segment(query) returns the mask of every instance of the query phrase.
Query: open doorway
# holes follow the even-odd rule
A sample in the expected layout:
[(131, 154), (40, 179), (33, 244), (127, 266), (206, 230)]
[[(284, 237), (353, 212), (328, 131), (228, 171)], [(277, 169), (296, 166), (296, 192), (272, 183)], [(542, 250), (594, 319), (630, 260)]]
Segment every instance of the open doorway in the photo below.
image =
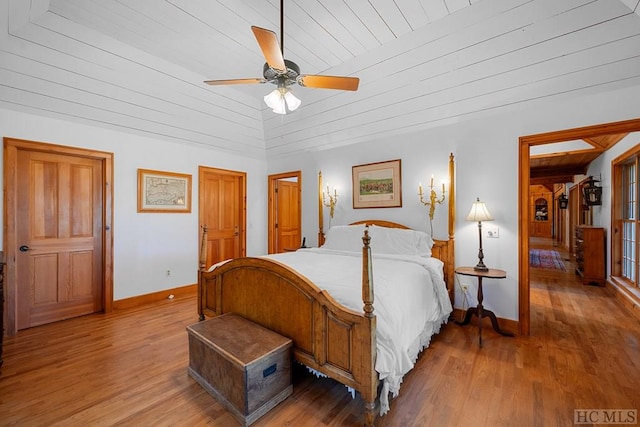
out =
[(268, 192), (269, 196), (268, 203), (268, 253), (279, 253), (287, 251), (295, 250), (305, 244), (301, 240), (301, 171), (295, 171), (271, 175), (267, 178), (269, 187)]
[(591, 140), (611, 135), (635, 132), (640, 131), (640, 118), (626, 121), (603, 124), (520, 137), (519, 142), (519, 223), (518, 238), (519, 242), (518, 271), (519, 295), (518, 299), (519, 323), (519, 332), (523, 335), (529, 335), (531, 330), (530, 315), (530, 303), (529, 238), (531, 230), (530, 186), (535, 177), (531, 168), (531, 148), (535, 146), (582, 139), (587, 139)]

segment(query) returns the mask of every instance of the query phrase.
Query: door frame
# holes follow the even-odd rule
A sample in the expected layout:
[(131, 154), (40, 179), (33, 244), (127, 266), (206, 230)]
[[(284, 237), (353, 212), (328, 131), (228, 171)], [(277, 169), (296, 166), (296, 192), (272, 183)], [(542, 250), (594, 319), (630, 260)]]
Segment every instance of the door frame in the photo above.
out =
[[(275, 199), (276, 201), (275, 190), (277, 181), (288, 178), (297, 178), (300, 195), (299, 199), (302, 204), (302, 175), (300, 170), (270, 175), (268, 177), (268, 253), (270, 254), (275, 253), (275, 236), (276, 207)], [(302, 216), (301, 209), (299, 209), (299, 223), (302, 228), (301, 216)], [(302, 229), (300, 231), (302, 236)]]
[(14, 138), (4, 137), (4, 173), (5, 193), (4, 216), (4, 240), (3, 245), (6, 263), (4, 282), (6, 305), (6, 331), (9, 336), (15, 335), (17, 331), (17, 290), (16, 269), (17, 235), (16, 218), (18, 218), (17, 203), (17, 194), (19, 187), (17, 176), (17, 159), (19, 150), (32, 151), (95, 159), (102, 162), (104, 187), (103, 192), (103, 209), (102, 213), (103, 229), (102, 238), (103, 244), (102, 259), (103, 275), (102, 279), (103, 311), (107, 313), (112, 311), (113, 305), (113, 177), (113, 153)]
[(519, 137), (519, 181), (518, 198), (519, 202), (518, 213), (518, 220), (519, 224), (518, 231), (519, 250), (518, 261), (518, 288), (519, 333), (523, 335), (530, 335), (530, 281), (529, 262), (529, 232), (530, 210), (529, 206), (530, 194), (529, 190), (530, 182), (530, 147), (540, 145), (582, 139), (610, 134), (640, 132), (640, 118), (629, 120), (569, 129)]
[(241, 213), (239, 236), (240, 242), (240, 257), (246, 256), (247, 218), (247, 176), (246, 172), (224, 169), (208, 166), (198, 165), (198, 239), (198, 254), (199, 260), (202, 254), (202, 227), (205, 226), (203, 209), (205, 208), (204, 203), (202, 203), (204, 187), (203, 183), (203, 176), (206, 171), (213, 171), (218, 174), (232, 176), (238, 178), (241, 192), (240, 199), (238, 208)]

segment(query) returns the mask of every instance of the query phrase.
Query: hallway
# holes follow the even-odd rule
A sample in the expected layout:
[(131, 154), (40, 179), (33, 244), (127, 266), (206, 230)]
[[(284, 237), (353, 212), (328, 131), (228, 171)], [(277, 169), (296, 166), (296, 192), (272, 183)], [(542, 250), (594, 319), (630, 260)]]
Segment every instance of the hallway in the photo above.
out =
[(549, 238), (531, 237), (529, 241), (530, 249), (554, 250), (558, 252), (564, 264), (566, 271), (563, 272), (558, 270), (539, 268), (534, 268), (530, 266), (530, 278), (532, 283), (542, 278), (554, 278), (559, 281), (566, 281), (571, 282), (575, 279), (577, 282), (578, 278), (575, 272), (575, 266), (574, 258), (571, 253), (558, 242)]

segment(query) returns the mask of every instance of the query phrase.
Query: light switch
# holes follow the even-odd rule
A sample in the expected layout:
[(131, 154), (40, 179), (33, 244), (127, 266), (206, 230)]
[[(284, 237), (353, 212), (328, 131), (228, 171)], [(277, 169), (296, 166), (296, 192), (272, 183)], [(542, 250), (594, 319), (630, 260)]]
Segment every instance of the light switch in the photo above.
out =
[(485, 229), (486, 237), (489, 238), (499, 238), (499, 228), (495, 226), (486, 226)]

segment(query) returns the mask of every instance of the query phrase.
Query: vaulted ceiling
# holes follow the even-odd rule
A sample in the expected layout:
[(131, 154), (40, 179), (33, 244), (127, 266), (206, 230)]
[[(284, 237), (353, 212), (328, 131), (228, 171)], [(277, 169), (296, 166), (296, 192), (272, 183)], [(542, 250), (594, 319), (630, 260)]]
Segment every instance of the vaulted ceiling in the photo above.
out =
[(284, 0), (285, 58), (296, 61), (303, 73), (354, 76), (361, 78), (358, 92), (292, 87), (304, 104), (295, 112), (284, 116), (273, 114), (261, 100), (274, 87), (270, 84), (222, 87), (205, 85), (202, 80), (261, 77), (264, 59), (249, 26), (254, 25), (280, 32), (280, 0), (0, 0), (0, 87), (0, 107), (252, 156), (277, 156), (308, 150), (319, 150), (467, 120), (528, 105), (640, 84), (640, 0)]

